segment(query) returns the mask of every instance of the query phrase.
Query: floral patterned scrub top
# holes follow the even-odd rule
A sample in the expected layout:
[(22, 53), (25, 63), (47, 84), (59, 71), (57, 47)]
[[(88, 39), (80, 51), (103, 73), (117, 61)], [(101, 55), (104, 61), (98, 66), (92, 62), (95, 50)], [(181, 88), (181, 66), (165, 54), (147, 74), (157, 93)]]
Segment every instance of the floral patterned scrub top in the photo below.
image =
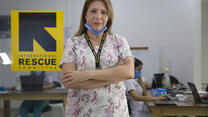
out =
[[(123, 81), (117, 83), (108, 85), (100, 88), (90, 89), (87, 90), (83, 89), (68, 89), (68, 94), (66, 108), (66, 117), (129, 117), (126, 95), (125, 96), (126, 88)], [(95, 64), (95, 59), (93, 54), (87, 43), (84, 35), (77, 37), (73, 37), (72, 39), (68, 39), (65, 48), (64, 54), (62, 60), (60, 64), (71, 62), (75, 64), (78, 70), (92, 70), (96, 69)], [(132, 56), (129, 46), (125, 37), (119, 35), (109, 34), (106, 37), (106, 41), (103, 46), (100, 58), (100, 65), (102, 69), (105, 69), (113, 67), (117, 65), (120, 59), (120, 58), (124, 58), (128, 56)], [(95, 51), (98, 51), (99, 46), (94, 46)]]

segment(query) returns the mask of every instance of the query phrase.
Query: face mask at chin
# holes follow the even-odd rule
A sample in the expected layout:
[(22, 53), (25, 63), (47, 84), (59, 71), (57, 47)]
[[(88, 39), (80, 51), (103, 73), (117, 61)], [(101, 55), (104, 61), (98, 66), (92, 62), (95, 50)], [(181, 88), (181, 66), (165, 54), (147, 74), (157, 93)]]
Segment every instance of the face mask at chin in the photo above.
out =
[(106, 31), (107, 30), (107, 26), (105, 26), (100, 30), (95, 30), (90, 26), (88, 22), (86, 22), (85, 27), (91, 32), (96, 35), (98, 35), (102, 32)]

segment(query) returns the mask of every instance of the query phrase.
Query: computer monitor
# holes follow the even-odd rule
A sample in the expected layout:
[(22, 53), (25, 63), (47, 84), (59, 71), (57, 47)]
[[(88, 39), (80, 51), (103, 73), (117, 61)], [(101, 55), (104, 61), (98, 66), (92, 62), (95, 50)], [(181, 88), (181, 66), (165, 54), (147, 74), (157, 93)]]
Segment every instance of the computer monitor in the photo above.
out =
[(21, 84), (22, 91), (41, 91), (43, 88), (44, 81), (44, 77), (36, 77), (29, 75), (23, 75), (25, 76), (20, 76)]

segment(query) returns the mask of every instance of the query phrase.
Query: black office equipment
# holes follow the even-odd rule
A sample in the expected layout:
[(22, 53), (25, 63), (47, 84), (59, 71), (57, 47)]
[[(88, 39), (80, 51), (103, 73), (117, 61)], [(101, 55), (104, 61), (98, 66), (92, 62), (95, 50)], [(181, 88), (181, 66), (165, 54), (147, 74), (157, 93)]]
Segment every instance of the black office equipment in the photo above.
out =
[(167, 100), (161, 101), (163, 100), (159, 101), (161, 100), (157, 100), (153, 102), (155, 103), (153, 104), (158, 105), (165, 105), (176, 106), (176, 105), (175, 101), (171, 101), (173, 100), (169, 101), (165, 101)]
[(34, 77), (33, 75), (23, 75), (25, 76), (20, 76), (21, 83), (21, 87), (22, 91), (41, 91), (43, 89), (44, 77), (37, 77), (39, 76)]
[[(161, 88), (162, 86), (162, 81), (164, 74), (165, 73), (155, 73), (154, 75), (153, 73), (152, 87), (153, 88)], [(170, 76), (170, 83), (173, 84), (179, 84), (180, 83), (177, 78), (171, 75)]]
[(153, 75), (152, 88), (158, 88), (162, 87), (162, 79), (164, 75), (163, 73), (157, 73)]
[(193, 96), (196, 103), (199, 103), (208, 104), (208, 99), (204, 100), (206, 99), (201, 98), (194, 83), (188, 82), (188, 84)]

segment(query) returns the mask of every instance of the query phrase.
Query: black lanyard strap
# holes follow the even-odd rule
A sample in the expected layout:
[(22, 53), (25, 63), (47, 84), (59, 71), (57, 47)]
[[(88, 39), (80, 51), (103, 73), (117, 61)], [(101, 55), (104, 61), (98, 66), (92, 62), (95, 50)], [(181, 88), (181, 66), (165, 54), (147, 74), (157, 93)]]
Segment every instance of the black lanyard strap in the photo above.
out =
[(103, 34), (102, 39), (99, 46), (98, 52), (96, 53), (92, 44), (87, 33), (86, 32), (85, 37), (90, 48), (94, 56), (96, 63), (96, 69), (99, 69), (100, 67), (100, 57), (103, 46), (105, 41), (106, 35), (105, 33)]

